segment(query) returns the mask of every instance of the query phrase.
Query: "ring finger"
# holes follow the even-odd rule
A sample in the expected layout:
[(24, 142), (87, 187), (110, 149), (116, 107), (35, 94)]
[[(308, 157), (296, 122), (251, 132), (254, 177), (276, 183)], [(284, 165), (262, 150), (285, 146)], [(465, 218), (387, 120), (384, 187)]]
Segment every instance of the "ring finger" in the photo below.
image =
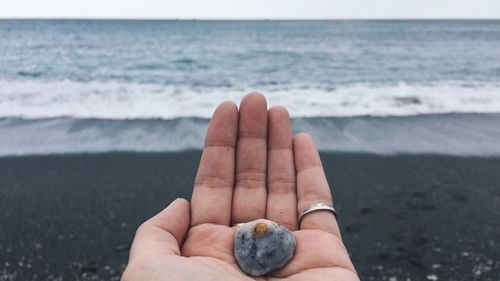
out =
[(266, 215), (268, 219), (286, 227), (291, 230), (297, 230), (297, 201), (295, 172), (293, 156), (293, 144), (291, 124), (288, 112), (283, 106), (274, 106), (268, 112), (268, 158), (267, 181), (268, 190), (267, 209)]

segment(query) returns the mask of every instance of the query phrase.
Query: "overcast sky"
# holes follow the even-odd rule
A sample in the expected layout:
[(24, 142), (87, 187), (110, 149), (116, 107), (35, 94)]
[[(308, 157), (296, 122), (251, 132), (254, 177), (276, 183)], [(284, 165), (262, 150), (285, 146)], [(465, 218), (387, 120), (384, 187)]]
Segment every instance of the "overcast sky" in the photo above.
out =
[(355, 0), (12, 0), (0, 0), (0, 18), (7, 18), (141, 18), (166, 18), (231, 19), (326, 19), (349, 18), (500, 18), (500, 0)]

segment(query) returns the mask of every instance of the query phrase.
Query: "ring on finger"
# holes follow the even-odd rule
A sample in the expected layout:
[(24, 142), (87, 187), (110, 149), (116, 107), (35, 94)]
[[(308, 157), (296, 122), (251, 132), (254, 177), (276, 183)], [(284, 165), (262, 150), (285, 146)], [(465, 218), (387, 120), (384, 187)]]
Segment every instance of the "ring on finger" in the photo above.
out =
[(336, 219), (337, 217), (337, 213), (335, 209), (332, 204), (324, 203), (313, 203), (315, 204), (311, 204), (302, 209), (302, 210), (299, 215), (298, 222), (300, 226), (301, 219), (306, 215), (312, 212), (316, 211), (320, 211), (324, 210), (332, 212), (334, 215)]

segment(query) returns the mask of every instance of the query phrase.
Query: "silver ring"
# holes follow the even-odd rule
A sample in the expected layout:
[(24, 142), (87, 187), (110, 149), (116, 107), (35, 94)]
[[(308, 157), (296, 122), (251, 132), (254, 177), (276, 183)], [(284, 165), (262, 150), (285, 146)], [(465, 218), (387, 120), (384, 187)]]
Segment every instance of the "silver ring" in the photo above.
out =
[(301, 219), (307, 214), (316, 211), (322, 210), (326, 210), (331, 212), (334, 214), (335, 218), (337, 218), (337, 214), (335, 209), (334, 209), (333, 205), (325, 203), (316, 203), (307, 206), (303, 209), (299, 215), (298, 222), (300, 226), (300, 224)]

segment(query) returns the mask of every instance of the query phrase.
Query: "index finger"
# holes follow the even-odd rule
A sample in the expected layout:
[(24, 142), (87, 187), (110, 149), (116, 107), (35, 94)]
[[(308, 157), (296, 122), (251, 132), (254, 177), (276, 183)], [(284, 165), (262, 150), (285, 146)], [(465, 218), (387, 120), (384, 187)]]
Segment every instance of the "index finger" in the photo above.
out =
[(238, 118), (238, 110), (236, 105), (231, 102), (224, 102), (215, 110), (207, 132), (205, 144), (195, 181), (191, 204), (191, 225), (194, 226), (205, 223), (212, 223), (216, 224), (229, 225), (231, 217), (231, 208), (234, 182), (235, 150), (237, 136)]

